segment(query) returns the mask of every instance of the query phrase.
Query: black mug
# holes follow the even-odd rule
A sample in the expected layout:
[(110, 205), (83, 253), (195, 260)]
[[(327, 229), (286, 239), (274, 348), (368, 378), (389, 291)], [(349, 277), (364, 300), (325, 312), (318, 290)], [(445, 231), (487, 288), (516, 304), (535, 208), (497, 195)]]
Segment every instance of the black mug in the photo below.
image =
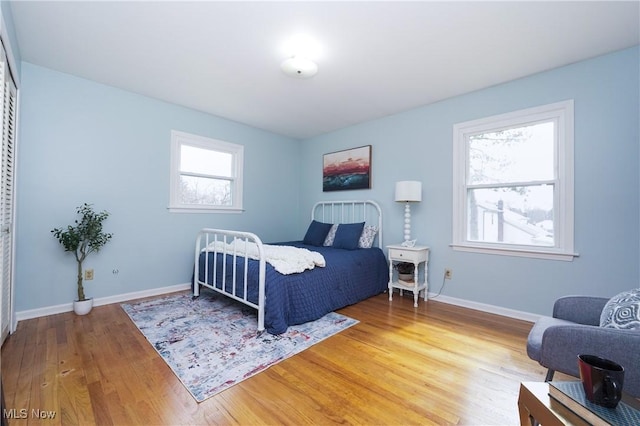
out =
[(578, 355), (578, 360), (580, 376), (587, 399), (591, 402), (609, 408), (615, 408), (618, 404), (622, 396), (622, 391), (624, 380), (624, 368), (613, 361), (596, 356), (595, 355)]

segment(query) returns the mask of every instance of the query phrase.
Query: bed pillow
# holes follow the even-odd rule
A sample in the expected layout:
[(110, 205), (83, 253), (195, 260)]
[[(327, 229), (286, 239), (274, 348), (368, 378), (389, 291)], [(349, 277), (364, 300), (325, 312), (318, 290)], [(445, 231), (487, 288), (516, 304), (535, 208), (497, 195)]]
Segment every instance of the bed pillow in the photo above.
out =
[(322, 246), (329, 231), (332, 225), (333, 224), (324, 223), (313, 220), (312, 221), (308, 228), (303, 240), (304, 244), (316, 246)]
[(332, 247), (353, 250), (358, 248), (358, 243), (364, 227), (364, 222), (360, 223), (342, 224), (338, 225)]
[(600, 326), (605, 328), (626, 329), (640, 330), (640, 288), (627, 291), (623, 292), (611, 298), (605, 306), (601, 314), (600, 321)]
[(333, 224), (330, 229), (327, 235), (323, 244), (325, 246), (332, 246), (334, 241), (336, 232), (337, 230), (338, 224)]
[(366, 225), (363, 229), (362, 233), (359, 239), (358, 246), (360, 248), (372, 248), (374, 240), (378, 230), (377, 226)]

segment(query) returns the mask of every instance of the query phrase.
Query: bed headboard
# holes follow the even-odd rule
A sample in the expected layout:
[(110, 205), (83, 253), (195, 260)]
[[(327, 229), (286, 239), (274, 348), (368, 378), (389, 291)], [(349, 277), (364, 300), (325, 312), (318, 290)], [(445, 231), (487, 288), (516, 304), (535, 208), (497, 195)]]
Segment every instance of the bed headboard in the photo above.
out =
[(374, 244), (380, 248), (383, 248), (382, 212), (380, 207), (375, 201), (369, 200), (340, 200), (336, 201), (325, 201), (317, 202), (313, 207), (311, 213), (311, 219), (326, 223), (332, 223), (336, 224), (345, 223), (364, 222), (368, 225), (372, 225), (378, 227), (378, 232)]

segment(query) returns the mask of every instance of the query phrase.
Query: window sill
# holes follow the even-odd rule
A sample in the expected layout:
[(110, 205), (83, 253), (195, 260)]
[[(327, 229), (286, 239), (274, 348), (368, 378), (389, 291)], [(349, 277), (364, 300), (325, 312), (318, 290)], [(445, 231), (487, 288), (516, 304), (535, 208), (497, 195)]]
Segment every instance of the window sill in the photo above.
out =
[(509, 256), (522, 257), (541, 259), (565, 261), (573, 261), (574, 258), (579, 256), (579, 254), (575, 253), (555, 251), (546, 251), (523, 248), (512, 248), (470, 244), (449, 244), (454, 250), (459, 251)]
[(229, 213), (236, 214), (244, 212), (244, 209), (240, 208), (230, 207), (225, 208), (219, 207), (204, 207), (200, 206), (196, 207), (190, 207), (178, 206), (180, 207), (173, 206), (169, 206), (168, 209), (170, 213), (225, 213)]

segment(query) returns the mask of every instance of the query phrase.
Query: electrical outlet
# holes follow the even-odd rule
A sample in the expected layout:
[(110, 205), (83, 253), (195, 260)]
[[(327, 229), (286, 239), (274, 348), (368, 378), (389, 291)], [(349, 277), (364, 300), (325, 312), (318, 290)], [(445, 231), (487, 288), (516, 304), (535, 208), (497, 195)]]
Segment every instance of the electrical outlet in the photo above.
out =
[(445, 279), (452, 279), (452, 269), (448, 268), (445, 268), (445, 273), (444, 271)]
[(84, 279), (87, 280), (93, 280), (94, 276), (94, 270), (92, 269), (86, 269), (84, 272)]

